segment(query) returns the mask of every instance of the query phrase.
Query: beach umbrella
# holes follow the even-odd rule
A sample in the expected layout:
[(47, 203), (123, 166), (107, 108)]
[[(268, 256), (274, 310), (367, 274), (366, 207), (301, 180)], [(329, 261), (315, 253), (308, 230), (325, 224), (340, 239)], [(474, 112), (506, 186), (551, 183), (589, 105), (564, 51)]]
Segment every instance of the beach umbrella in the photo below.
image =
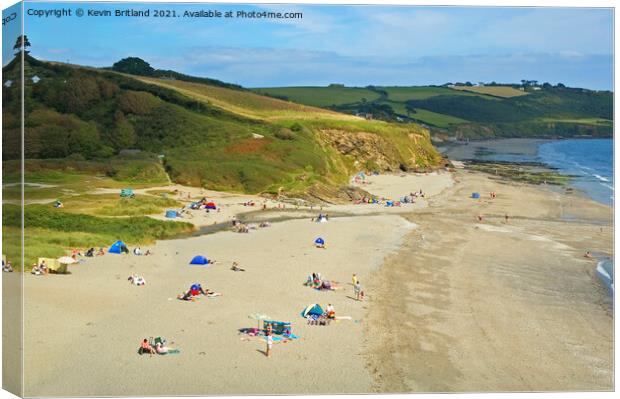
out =
[(62, 264), (71, 264), (76, 263), (76, 260), (68, 256), (65, 256), (58, 258), (58, 262)]
[(254, 313), (247, 316), (251, 319), (257, 320), (257, 326), (260, 330), (260, 321), (269, 319), (271, 318), (267, 315), (263, 313)]

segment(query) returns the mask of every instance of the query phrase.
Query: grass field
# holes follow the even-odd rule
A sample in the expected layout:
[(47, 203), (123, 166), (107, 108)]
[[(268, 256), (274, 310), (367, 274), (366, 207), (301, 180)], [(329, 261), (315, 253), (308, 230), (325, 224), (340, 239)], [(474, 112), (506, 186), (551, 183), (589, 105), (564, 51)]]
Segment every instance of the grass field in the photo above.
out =
[(251, 91), (243, 91), (208, 85), (188, 82), (140, 77), (135, 77), (136, 79), (163, 87), (173, 89), (195, 100), (206, 102), (224, 110), (249, 118), (271, 120), (286, 118), (293, 118), (304, 119), (316, 117), (350, 118), (350, 116), (311, 106), (313, 104), (304, 105), (289, 101), (285, 101), (257, 94)]
[(396, 102), (404, 102), (411, 100), (425, 99), (441, 95), (454, 95), (477, 96), (481, 96), (487, 99), (492, 99), (492, 97), (484, 95), (484, 93), (472, 93), (465, 91), (460, 91), (445, 87), (427, 86), (423, 86), (401, 87), (396, 86), (392, 87), (381, 87), (381, 90), (385, 90), (388, 94), (388, 100)]
[(452, 89), (459, 91), (468, 92), (480, 94), (485, 94), (498, 97), (508, 98), (526, 95), (529, 93), (519, 90), (509, 86), (480, 86), (482, 87), (474, 86), (456, 86)]
[(410, 114), (410, 117), (420, 122), (443, 128), (447, 127), (454, 124), (464, 123), (468, 122), (466, 120), (456, 117), (448, 115), (437, 113), (423, 109), (417, 107), (416, 113)]
[(568, 123), (572, 123), (588, 125), (601, 126), (605, 126), (612, 125), (613, 121), (607, 119), (593, 118), (564, 118), (559, 117), (555, 118), (544, 118), (538, 119), (542, 122)]
[[(68, 212), (64, 209), (56, 209), (49, 205), (27, 205), (25, 209), (24, 219), (25, 231), (24, 235), (25, 243), (25, 252), (28, 256), (25, 260), (26, 266), (36, 262), (38, 257), (57, 257), (65, 255), (71, 248), (102, 247), (107, 247), (117, 240), (121, 239), (129, 245), (145, 245), (157, 239), (171, 238), (192, 229), (191, 225), (183, 222), (161, 221), (142, 216), (132, 217), (120, 217), (108, 218)], [(16, 259), (20, 258), (20, 215), (19, 206), (15, 205), (4, 204), (2, 217), (3, 239), (3, 253), (17, 265)]]
[(268, 93), (269, 95), (284, 96), (294, 102), (319, 107), (329, 107), (333, 105), (338, 105), (349, 104), (359, 102), (364, 98), (368, 101), (372, 101), (377, 99), (381, 96), (373, 91), (363, 88), (332, 86), (327, 87), (301, 87), (267, 88), (253, 89), (259, 93)]

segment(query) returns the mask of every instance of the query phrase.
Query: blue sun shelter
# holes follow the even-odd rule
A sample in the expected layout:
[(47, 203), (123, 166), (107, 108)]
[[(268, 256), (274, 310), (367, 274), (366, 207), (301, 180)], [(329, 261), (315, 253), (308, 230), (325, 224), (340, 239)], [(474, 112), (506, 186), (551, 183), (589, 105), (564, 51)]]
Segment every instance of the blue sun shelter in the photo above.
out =
[(305, 318), (305, 317), (310, 316), (320, 316), (324, 314), (324, 311), (321, 306), (315, 303), (309, 305), (301, 312), (301, 316)]
[(323, 238), (319, 237), (314, 241), (314, 244), (318, 247), (323, 247), (325, 244), (325, 242)]
[(113, 245), (109, 248), (108, 253), (110, 253), (121, 254), (122, 252), (129, 253), (128, 249), (126, 245), (123, 241), (119, 240), (112, 244)]
[(471, 198), (475, 199), (479, 199), (480, 197), (480, 193), (476, 192), (474, 192), (471, 194)]
[(166, 218), (176, 218), (177, 216), (177, 211), (175, 210), (167, 210), (165, 214)]
[(204, 266), (209, 264), (210, 262), (207, 258), (201, 255), (197, 255), (199, 256), (196, 256), (191, 260), (189, 264), (192, 265), (199, 265)]

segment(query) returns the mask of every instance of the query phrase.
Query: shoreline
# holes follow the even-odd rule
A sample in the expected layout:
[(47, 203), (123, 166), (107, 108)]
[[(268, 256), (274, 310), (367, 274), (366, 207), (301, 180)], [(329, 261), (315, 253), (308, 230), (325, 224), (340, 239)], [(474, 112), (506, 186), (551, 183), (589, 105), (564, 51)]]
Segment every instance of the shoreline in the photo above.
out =
[[(409, 234), (401, 250), (389, 258), (373, 276), (372, 290), (378, 293), (367, 314), (371, 326), (383, 326), (365, 331), (366, 359), (374, 378), (373, 390), (384, 393), (423, 392), (482, 392), (613, 390), (613, 320), (612, 299), (596, 274), (596, 262), (582, 258), (585, 250), (613, 256), (613, 208), (585, 197), (571, 196), (541, 187), (510, 182), (494, 182), (483, 175), (464, 171), (456, 178), (460, 181), (434, 211), (433, 205), (424, 211), (406, 216), (419, 227)], [(493, 186), (499, 192), (497, 200), (461, 200), (476, 186)], [(580, 219), (579, 223), (563, 218), (568, 211)], [(479, 212), (488, 215), (481, 224), (474, 219)], [(509, 223), (502, 220), (505, 211), (510, 213)], [(584, 241), (593, 247), (583, 248)]]
[[(613, 138), (581, 137), (569, 138), (546, 139), (534, 138), (503, 138), (478, 140), (467, 143), (448, 143), (444, 145), (438, 145), (438, 149), (442, 154), (452, 160), (460, 162), (485, 163), (493, 163), (536, 168), (537, 167), (570, 179), (568, 186), (580, 191), (595, 201), (607, 205), (613, 206), (613, 188), (610, 199), (597, 190), (597, 186), (590, 186), (588, 179), (596, 178), (598, 183), (610, 181), (595, 173), (590, 175), (583, 174), (584, 170), (580, 172), (573, 171), (552, 164), (550, 160), (540, 159), (539, 154), (540, 146), (551, 143), (566, 142), (573, 140), (613, 140)], [(493, 155), (498, 155), (500, 159), (493, 159)]]

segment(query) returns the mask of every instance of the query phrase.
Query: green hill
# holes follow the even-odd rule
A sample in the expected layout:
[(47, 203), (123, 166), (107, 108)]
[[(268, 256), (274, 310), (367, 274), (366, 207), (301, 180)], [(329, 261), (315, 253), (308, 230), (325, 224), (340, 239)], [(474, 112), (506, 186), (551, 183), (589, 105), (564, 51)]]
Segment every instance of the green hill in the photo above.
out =
[[(58, 162), (63, 159), (88, 163), (115, 179), (132, 182), (163, 182), (169, 177), (175, 182), (214, 189), (256, 193), (286, 193), (304, 196), (318, 187), (339, 187), (346, 184), (351, 173), (364, 168), (387, 170), (434, 167), (442, 160), (430, 143), (428, 131), (416, 124), (394, 124), (378, 121), (366, 121), (346, 115), (266, 97), (217, 81), (174, 74), (159, 78), (157, 71), (144, 73), (145, 63), (139, 63), (138, 77), (126, 73), (137, 71), (130, 65), (118, 69), (124, 73), (41, 61), (26, 55), (25, 72), (25, 158), (40, 162), (26, 162), (26, 166), (61, 168), (69, 162)], [(6, 161), (14, 158), (20, 146), (19, 111), (19, 86), (3, 87), (4, 113), (3, 157)], [(19, 79), (16, 62), (3, 69), (5, 79)], [(362, 152), (345, 148), (352, 142), (369, 150)]]
[(453, 86), (384, 87), (370, 86), (363, 88), (338, 86), (322, 87), (259, 88), (253, 90), (263, 94), (351, 114), (370, 114), (374, 118), (390, 121), (423, 123), (427, 125), (435, 135), (443, 137), (454, 136), (461, 138), (506, 137), (566, 137), (581, 136), (610, 137), (613, 133), (613, 94), (576, 88), (569, 88), (560, 84), (553, 86), (546, 84), (539, 86), (501, 85), (494, 84), (489, 86)]

